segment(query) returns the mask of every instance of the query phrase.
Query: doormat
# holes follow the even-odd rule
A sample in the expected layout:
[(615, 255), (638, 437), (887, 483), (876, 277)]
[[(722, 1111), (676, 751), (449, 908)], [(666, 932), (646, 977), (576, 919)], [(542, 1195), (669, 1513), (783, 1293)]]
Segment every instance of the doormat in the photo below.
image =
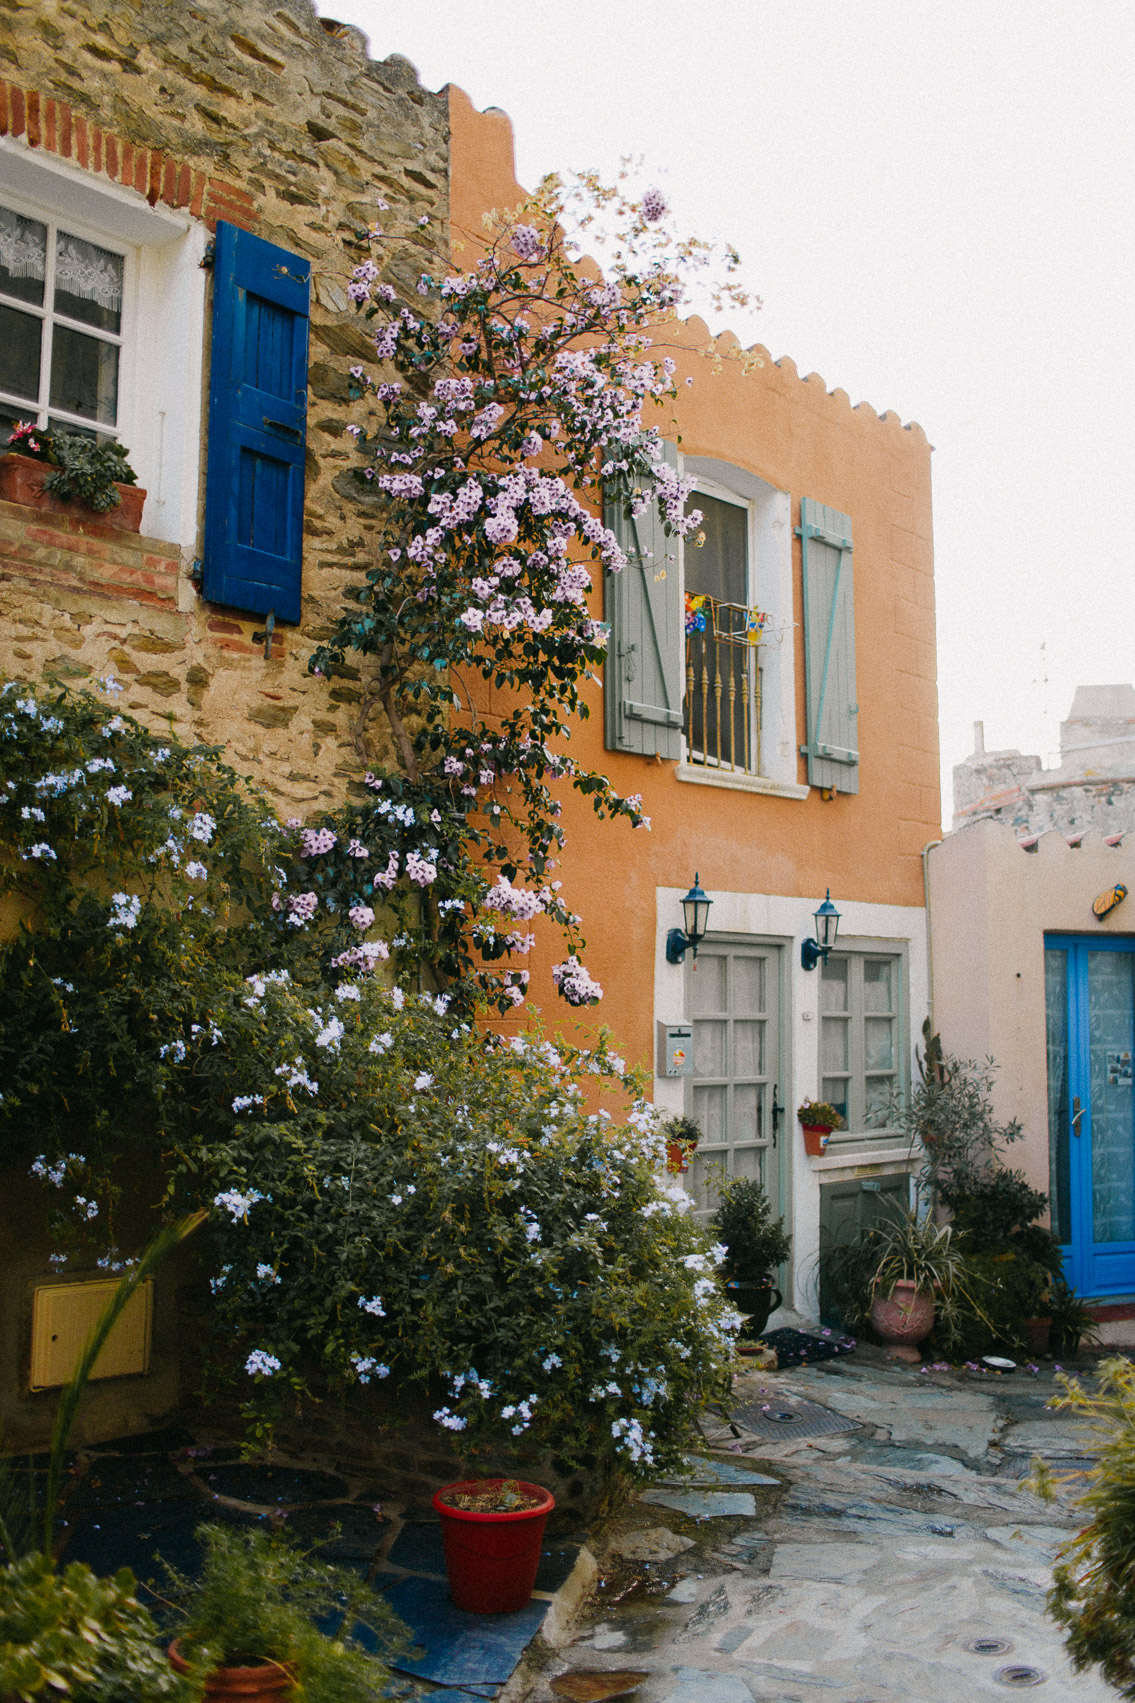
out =
[(783, 1370), (788, 1367), (821, 1362), (855, 1352), (856, 1344), (854, 1339), (832, 1332), (816, 1336), (786, 1327), (765, 1333), (755, 1340), (776, 1351), (778, 1369)]
[(766, 1440), (787, 1441), (799, 1437), (812, 1437), (836, 1434), (860, 1428), (858, 1423), (819, 1404), (799, 1398), (774, 1394), (765, 1400), (751, 1402), (728, 1412), (731, 1422)]

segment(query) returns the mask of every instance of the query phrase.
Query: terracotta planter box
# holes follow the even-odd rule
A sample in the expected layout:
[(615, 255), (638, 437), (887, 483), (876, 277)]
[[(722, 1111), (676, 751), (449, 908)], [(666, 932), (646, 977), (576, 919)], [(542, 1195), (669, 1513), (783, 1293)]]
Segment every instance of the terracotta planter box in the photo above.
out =
[(120, 499), (119, 506), (106, 511), (97, 511), (75, 501), (67, 501), (45, 492), (42, 485), (47, 465), (26, 456), (11, 453), (0, 456), (0, 500), (12, 502), (81, 520), (139, 533), (147, 491), (139, 486), (116, 484)]

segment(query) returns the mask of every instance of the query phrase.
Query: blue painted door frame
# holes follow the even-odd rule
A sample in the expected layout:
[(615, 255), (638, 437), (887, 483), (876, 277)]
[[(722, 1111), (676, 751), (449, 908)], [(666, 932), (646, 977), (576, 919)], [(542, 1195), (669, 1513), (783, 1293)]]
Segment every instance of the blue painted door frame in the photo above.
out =
[(1130, 1080), (1135, 1025), (1135, 938), (1054, 935), (1045, 937), (1049, 1030), (1050, 1180), (1054, 1226), (1062, 1240), (1066, 1274), (1073, 1287), (1085, 1297), (1135, 1293), (1135, 1087)]

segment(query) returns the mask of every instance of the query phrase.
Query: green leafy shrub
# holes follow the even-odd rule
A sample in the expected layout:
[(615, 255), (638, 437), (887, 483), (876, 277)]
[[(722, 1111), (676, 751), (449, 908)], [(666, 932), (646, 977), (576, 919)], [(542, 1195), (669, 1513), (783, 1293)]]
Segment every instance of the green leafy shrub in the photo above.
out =
[(784, 1231), (784, 1218), (773, 1219), (770, 1201), (757, 1179), (734, 1177), (725, 1181), (719, 1191), (719, 1204), (711, 1222), (726, 1251), (721, 1274), (729, 1281), (749, 1285), (771, 1281), (777, 1269), (790, 1255), (792, 1238)]
[[(1074, 1379), (1062, 1376), (1063, 1392), (1052, 1405), (1079, 1415), (1085, 1422), (1085, 1443), (1097, 1457), (1088, 1477), (1088, 1488), (1076, 1504), (1087, 1516), (1087, 1524), (1060, 1552), (1047, 1605), (1051, 1615), (1065, 1630), (1067, 1651), (1077, 1672), (1098, 1664), (1106, 1681), (1125, 1699), (1135, 1699), (1135, 1368), (1127, 1358), (1115, 1357), (1101, 1362), (1096, 1391), (1089, 1391)], [(1051, 1474), (1038, 1463), (1030, 1486), (1043, 1495), (1053, 1495)]]
[(83, 1564), (75, 1561), (57, 1574), (49, 1558), (36, 1553), (0, 1570), (0, 1695), (27, 1703), (64, 1698), (83, 1703), (190, 1703), (202, 1696), (202, 1679), (178, 1675), (157, 1640), (157, 1630), (149, 1613), (136, 1598), (134, 1576), (125, 1568), (112, 1579), (99, 1579)]
[[(389, 1676), (384, 1660), (408, 1645), (407, 1630), (385, 1601), (354, 1572), (328, 1564), (303, 1552), (284, 1536), (204, 1524), (196, 1534), (205, 1551), (201, 1573), (191, 1579), (168, 1567), (172, 1602), (187, 1623), (178, 1640), (178, 1654), (200, 1675), (216, 1668), (280, 1663), (295, 1674), (298, 1694), (308, 1703), (368, 1703), (384, 1692)], [(365, 1629), (380, 1654), (370, 1654), (355, 1641), (359, 1629)]]

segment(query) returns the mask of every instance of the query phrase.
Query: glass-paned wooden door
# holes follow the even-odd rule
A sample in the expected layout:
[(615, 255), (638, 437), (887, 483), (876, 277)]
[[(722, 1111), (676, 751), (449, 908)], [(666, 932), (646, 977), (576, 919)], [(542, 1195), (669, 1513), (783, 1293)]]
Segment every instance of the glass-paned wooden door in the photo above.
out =
[(1052, 1223), (1064, 1246), (1068, 1280), (1084, 1295), (1129, 1294), (1135, 1284), (1135, 941), (1051, 936), (1046, 942), (1047, 1049)]
[(688, 971), (688, 1006), (693, 1028), (694, 1075), (689, 1080), (689, 1112), (703, 1132), (692, 1167), (691, 1184), (699, 1210), (711, 1210), (716, 1202), (716, 1166), (731, 1174), (760, 1180), (776, 1212), (779, 1207), (778, 1123), (783, 1122), (778, 1099), (780, 1036), (778, 947), (707, 945), (700, 949), (697, 969)]

